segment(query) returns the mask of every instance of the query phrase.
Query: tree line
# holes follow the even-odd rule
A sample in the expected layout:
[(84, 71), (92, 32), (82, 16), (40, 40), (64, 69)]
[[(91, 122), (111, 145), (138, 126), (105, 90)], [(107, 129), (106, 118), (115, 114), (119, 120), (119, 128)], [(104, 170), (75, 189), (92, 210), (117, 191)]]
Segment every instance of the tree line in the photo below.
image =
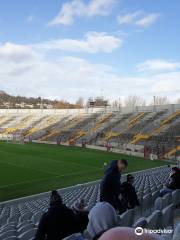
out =
[[(147, 103), (145, 99), (142, 97), (136, 95), (132, 95), (128, 96), (124, 99), (119, 98), (114, 100), (108, 100), (103, 97), (88, 98), (88, 100), (84, 99), (83, 97), (79, 97), (75, 102), (76, 103), (72, 103), (66, 100), (52, 100), (44, 98), (38, 97), (34, 97), (14, 96), (10, 95), (3, 91), (0, 91), (0, 108), (32, 108), (36, 109), (41, 108), (45, 108), (66, 109), (74, 109), (88, 107), (105, 107), (110, 106), (115, 108), (119, 108), (124, 106), (127, 107), (145, 106), (152, 105), (161, 105), (172, 104), (167, 96), (153, 96), (151, 102)], [(180, 97), (179, 99), (172, 103), (175, 103), (180, 104)]]

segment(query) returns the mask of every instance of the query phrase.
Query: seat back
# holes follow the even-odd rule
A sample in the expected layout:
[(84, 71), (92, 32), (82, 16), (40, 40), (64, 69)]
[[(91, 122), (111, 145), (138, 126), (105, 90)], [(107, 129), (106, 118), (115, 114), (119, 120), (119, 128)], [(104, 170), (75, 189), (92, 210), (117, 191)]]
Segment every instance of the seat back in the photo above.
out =
[(162, 210), (163, 208), (162, 199), (163, 198), (159, 197), (155, 200), (154, 207), (154, 209), (157, 210)]
[(174, 205), (172, 204), (168, 206), (162, 210), (162, 227), (163, 227), (165, 228), (169, 226), (173, 226), (174, 224)]
[(178, 206), (180, 203), (180, 189), (178, 189), (172, 192), (172, 201), (174, 205), (174, 206)]
[(63, 239), (64, 240), (83, 240), (82, 234), (80, 233), (76, 233), (74, 234), (69, 236)]
[(131, 210), (128, 210), (122, 214), (120, 216), (121, 221), (119, 222), (121, 222), (121, 226), (131, 227), (133, 225), (134, 219), (134, 209), (129, 209)]
[(162, 216), (162, 212), (159, 210), (155, 210), (150, 216), (146, 218), (147, 224), (148, 224), (148, 228), (153, 229), (161, 228)]
[(172, 203), (172, 197), (171, 193), (167, 193), (164, 197), (163, 195), (162, 201), (163, 207), (164, 208)]
[(133, 225), (134, 228), (140, 227), (143, 228), (147, 228), (148, 225), (146, 220), (143, 216), (142, 218), (139, 218)]
[(174, 231), (173, 238), (173, 240), (179, 240), (180, 238), (180, 222), (176, 227)]

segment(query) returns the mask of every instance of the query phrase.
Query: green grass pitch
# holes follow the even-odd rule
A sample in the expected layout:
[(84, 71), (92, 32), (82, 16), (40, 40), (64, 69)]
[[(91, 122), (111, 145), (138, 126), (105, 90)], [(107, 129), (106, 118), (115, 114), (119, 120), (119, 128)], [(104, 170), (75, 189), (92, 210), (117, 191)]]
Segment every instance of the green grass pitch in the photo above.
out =
[(165, 164), (163, 161), (151, 161), (136, 157), (128, 156), (120, 154), (95, 150), (76, 148), (78, 147), (69, 147), (53, 145), (35, 144), (27, 144), (23, 145), (0, 142), (0, 201), (21, 197), (54, 189), (86, 182), (102, 178), (103, 174), (103, 163), (108, 162), (114, 159), (126, 158), (130, 164), (126, 172), (131, 172), (135, 171), (159, 166)]

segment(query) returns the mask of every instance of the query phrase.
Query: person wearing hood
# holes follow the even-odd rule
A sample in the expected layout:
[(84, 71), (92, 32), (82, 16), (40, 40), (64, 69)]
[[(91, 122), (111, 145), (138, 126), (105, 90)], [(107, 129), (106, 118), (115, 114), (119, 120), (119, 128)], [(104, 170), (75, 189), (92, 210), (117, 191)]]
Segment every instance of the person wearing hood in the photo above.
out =
[(125, 202), (126, 202), (127, 209), (131, 209), (135, 207), (140, 205), (139, 202), (136, 192), (136, 190), (134, 186), (133, 187), (134, 179), (133, 175), (129, 174), (127, 176), (127, 181), (122, 183), (122, 194), (124, 201)]
[(172, 167), (172, 170), (171, 171), (169, 183), (167, 184), (167, 188), (171, 189), (172, 190), (180, 189), (180, 169), (177, 167)]
[(52, 192), (50, 198), (50, 207), (47, 212), (42, 215), (35, 238), (34, 240), (59, 240), (64, 238), (74, 233), (78, 232), (78, 228), (75, 214), (74, 214), (73, 210), (72, 210), (68, 208), (63, 204), (61, 196), (60, 196), (56, 190)]
[(87, 227), (87, 231), (86, 235), (87, 239), (94, 239), (92, 240), (98, 239), (101, 235), (101, 234), (109, 229), (118, 225), (119, 221), (117, 213), (113, 207), (112, 206), (112, 205), (107, 202), (98, 202), (91, 210), (89, 213), (88, 218), (89, 216), (89, 222)]
[(105, 175), (103, 179), (102, 180), (100, 187), (100, 201), (103, 202), (105, 201), (106, 202), (110, 203), (114, 208), (120, 212), (124, 211), (123, 210), (123, 207), (120, 198), (119, 199), (121, 192), (121, 180), (120, 182), (121, 177), (121, 173), (127, 168), (128, 164), (128, 162), (124, 159), (120, 159), (122, 160), (115, 160), (111, 162), (109, 166), (105, 172)]
[(75, 202), (73, 206), (73, 210), (76, 215), (77, 222), (79, 227), (79, 231), (82, 232), (87, 228), (88, 223), (89, 219), (88, 221), (88, 215), (89, 213), (87, 204), (85, 200), (86, 199), (79, 199), (79, 200)]
[(164, 188), (160, 191), (160, 195), (162, 198), (165, 194), (170, 193), (175, 190), (178, 189), (180, 189), (180, 169), (177, 167), (172, 167), (172, 168), (169, 179), (168, 183), (164, 185)]

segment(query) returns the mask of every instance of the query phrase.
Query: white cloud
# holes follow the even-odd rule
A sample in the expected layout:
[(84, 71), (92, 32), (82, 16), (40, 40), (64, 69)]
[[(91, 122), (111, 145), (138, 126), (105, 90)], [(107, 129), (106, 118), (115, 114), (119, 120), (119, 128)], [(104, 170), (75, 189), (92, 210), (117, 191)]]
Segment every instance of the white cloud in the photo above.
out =
[(0, 44), (0, 61), (5, 60), (12, 62), (20, 62), (26, 60), (31, 60), (29, 59), (35, 58), (36, 54), (33, 51), (30, 46), (14, 44), (8, 42), (4, 44)]
[(89, 3), (86, 3), (82, 0), (71, 0), (73, 1), (69, 1), (63, 4), (61, 9), (59, 13), (54, 19), (49, 22), (49, 25), (58, 25), (60, 24), (65, 25), (69, 25), (73, 24), (75, 18), (78, 17), (91, 17), (101, 15), (101, 16), (106, 15), (108, 15), (111, 11), (112, 8), (114, 4), (117, 0), (90, 0)]
[(68, 39), (58, 39), (40, 43), (32, 46), (33, 48), (38, 49), (42, 51), (57, 50), (69, 51), (74, 52), (100, 53), (99, 52), (109, 53), (116, 49), (122, 45), (122, 41), (121, 39), (106, 33), (91, 32), (86, 34), (84, 38), (82, 40)]
[(87, 7), (88, 13), (87, 12), (88, 16), (104, 15), (108, 15), (111, 12), (112, 8), (116, 1), (117, 0), (92, 0)]
[(170, 100), (171, 102), (175, 102), (179, 97), (180, 99), (180, 86), (179, 82), (180, 76), (180, 71), (175, 71), (177, 72), (170, 72), (158, 74), (154, 76), (153, 75), (154, 81), (152, 85), (152, 91), (154, 95), (158, 96), (167, 96)]
[[(180, 76), (180, 72), (171, 72), (173, 73), (160, 74), (155, 76), (156, 83), (155, 81), (152, 87), (153, 92), (157, 93), (162, 92), (166, 93), (171, 92), (177, 92), (177, 94), (180, 90), (179, 82)], [(168, 79), (167, 77), (168, 75)]]
[(122, 15), (118, 15), (117, 20), (120, 25), (125, 24), (130, 24), (135, 25), (141, 27), (147, 27), (151, 25), (156, 22), (156, 21), (160, 16), (160, 14), (158, 13), (154, 13), (146, 14), (142, 11), (138, 10), (140, 11), (137, 11), (129, 13)]
[[(89, 96), (95, 96), (99, 94), (101, 89), (103, 85), (109, 88), (112, 83), (112, 89), (114, 84), (119, 80), (113, 77), (112, 69), (105, 65), (93, 64), (83, 59), (76, 58), (72, 57), (63, 57), (58, 60), (51, 61), (45, 58), (44, 59), (40, 58), (32, 62), (28, 62), (8, 64), (5, 62), (0, 62), (0, 85), (2, 89), (10, 93), (23, 95), (30, 96), (41, 96), (50, 98), (51, 97), (56, 97), (60, 99), (62, 98), (71, 100), (75, 100), (78, 96), (82, 96), (86, 98)], [(107, 92), (110, 90), (106, 90), (106, 94)]]
[(43, 51), (40, 54), (37, 50), (35, 57), (34, 48), (27, 46), (10, 43), (6, 43), (0, 46), (0, 82), (1, 90), (4, 90), (12, 94), (18, 94), (28, 96), (40, 96), (50, 98), (66, 99), (73, 101), (82, 96), (87, 99), (90, 96), (96, 96), (100, 94), (103, 87), (105, 97), (113, 99), (120, 97), (124, 98), (129, 95), (138, 95), (147, 99), (151, 99), (154, 94), (159, 95), (166, 95), (173, 100), (179, 96), (180, 87), (179, 83), (180, 73), (177, 68), (171, 68), (171, 71), (159, 73), (155, 72), (153, 74), (148, 71), (144, 72), (143, 76), (137, 74), (135, 77), (122, 76), (118, 73), (117, 69), (111, 66), (102, 64), (96, 64), (84, 59), (70, 56), (68, 57), (55, 57), (50, 59)]
[(134, 23), (139, 16), (141, 16), (142, 12), (143, 11), (134, 11), (136, 12), (126, 14), (124, 15), (118, 15), (117, 20), (120, 25), (123, 24), (130, 24)]
[(152, 60), (147, 60), (144, 62), (137, 65), (137, 70), (140, 72), (160, 72), (173, 71), (177, 71), (175, 70), (180, 69), (180, 62), (168, 61), (169, 60), (159, 59), (150, 59)]
[(151, 25), (156, 22), (156, 21), (160, 16), (160, 14), (158, 13), (152, 13), (147, 15), (141, 19), (138, 20), (138, 22), (137, 20), (135, 24), (138, 26), (143, 27), (147, 27)]

